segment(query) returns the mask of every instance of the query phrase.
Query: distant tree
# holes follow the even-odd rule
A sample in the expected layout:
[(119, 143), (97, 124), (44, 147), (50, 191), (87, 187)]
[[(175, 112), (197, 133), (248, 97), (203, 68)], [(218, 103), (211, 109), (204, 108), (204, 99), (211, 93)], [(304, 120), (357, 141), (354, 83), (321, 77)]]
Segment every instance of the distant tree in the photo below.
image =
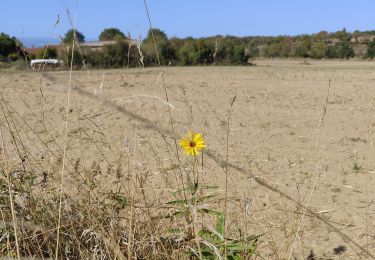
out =
[(324, 41), (328, 39), (329, 35), (327, 31), (320, 31), (320, 32), (314, 35), (313, 36), (314, 40), (317, 41)]
[(8, 35), (4, 33), (1, 33), (0, 36), (0, 59), (5, 58), (9, 58), (7, 57), (11, 56), (12, 60), (16, 58), (18, 54), (17, 54), (20, 48), (20, 45), (18, 41), (15, 37), (11, 37)]
[(331, 45), (332, 46), (327, 46), (327, 49), (326, 54), (327, 58), (331, 59), (335, 59), (339, 58), (338, 47), (334, 45), (333, 46)]
[(367, 51), (365, 57), (368, 58), (373, 59), (375, 56), (375, 39), (373, 40), (372, 41), (368, 43), (367, 47)]
[(85, 40), (85, 36), (80, 32), (76, 30), (72, 29), (70, 29), (65, 35), (63, 39), (63, 43), (68, 44), (72, 44), (74, 38), (79, 42), (84, 42)]
[[(167, 36), (164, 32), (159, 29), (155, 29), (149, 30), (147, 36), (144, 40), (142, 46), (142, 51), (144, 52), (145, 58), (144, 60), (147, 65), (157, 65), (158, 61), (157, 56), (158, 53), (161, 64), (168, 64), (171, 60), (175, 59), (175, 50), (171, 46)], [(154, 38), (157, 49), (157, 54), (156, 52), (154, 42)]]
[(303, 37), (302, 39), (297, 42), (296, 55), (298, 57), (305, 58), (309, 57), (312, 44), (311, 41), (310, 37)]
[(231, 64), (238, 65), (244, 65), (248, 63), (249, 56), (245, 53), (245, 49), (243, 45), (236, 45), (234, 48), (232, 57), (231, 62)]
[(103, 53), (104, 62), (107, 67), (125, 67), (127, 63), (127, 59), (128, 49), (129, 45), (127, 43), (123, 42), (117, 42), (116, 44), (112, 45), (108, 45), (104, 46)]
[(117, 28), (106, 28), (100, 33), (99, 38), (100, 41), (117, 40), (125, 39), (127, 38), (124, 33)]
[(232, 60), (233, 53), (235, 45), (234, 40), (228, 37), (225, 37), (219, 41), (218, 47), (216, 55), (216, 63), (219, 64), (223, 64), (227, 65), (231, 64)]
[(279, 45), (280, 51), (280, 57), (286, 58), (292, 56), (293, 52), (293, 40), (289, 37), (284, 37), (280, 43), (280, 47)]
[(265, 56), (271, 58), (276, 58), (281, 57), (281, 47), (280, 43), (277, 43), (275, 42), (268, 45), (267, 46), (265, 50)]
[(198, 64), (204, 65), (211, 64), (213, 63), (214, 45), (215, 44), (213, 44), (207, 40), (202, 39), (198, 39), (196, 43), (196, 52), (197, 50), (196, 59), (197, 57), (196, 62)]
[(156, 41), (162, 40), (163, 41), (168, 40), (168, 38), (166, 34), (161, 30), (156, 28), (153, 28), (148, 30), (147, 37), (145, 38), (145, 42), (150, 41), (152, 41), (152, 37), (154, 37)]
[(176, 51), (170, 43), (169, 41), (165, 41), (159, 47), (162, 60), (162, 63), (166, 65), (170, 64), (171, 63), (176, 60)]
[(338, 57), (342, 59), (348, 59), (352, 57), (354, 57), (355, 54), (353, 49), (349, 41), (343, 41), (339, 44), (338, 49)]
[(328, 48), (326, 43), (321, 41), (322, 42), (316, 42), (312, 43), (312, 48), (311, 46), (310, 54), (311, 58), (317, 59), (321, 59), (325, 57), (327, 53), (327, 50)]
[(250, 58), (254, 58), (259, 57), (259, 49), (256, 43), (257, 42), (251, 41), (247, 46), (245, 49), (246, 55), (250, 56), (248, 57)]
[(195, 42), (194, 43), (194, 39), (190, 38), (187, 38), (184, 42), (180, 49), (178, 51), (178, 58), (180, 65), (185, 65), (183, 66), (189, 65), (193, 65), (197, 64), (198, 58), (198, 54)]
[(335, 35), (339, 40), (344, 41), (350, 41), (351, 37), (351, 34), (347, 32), (345, 28), (344, 27), (341, 31), (337, 31), (335, 34)]
[(184, 44), (184, 40), (174, 37), (169, 40), (169, 47), (172, 52), (173, 52), (173, 56), (171, 52), (169, 59), (171, 63), (172, 64), (178, 64), (179, 62), (178, 53), (180, 49), (183, 45)]
[[(246, 47), (245, 43), (241, 41), (234, 37), (226, 37), (219, 41), (219, 43), (216, 58), (216, 63), (218, 64), (231, 65), (231, 64), (235, 65), (246, 64), (248, 63), (249, 55), (246, 49)], [(213, 49), (212, 51), (212, 55), (211, 55), (213, 58)]]

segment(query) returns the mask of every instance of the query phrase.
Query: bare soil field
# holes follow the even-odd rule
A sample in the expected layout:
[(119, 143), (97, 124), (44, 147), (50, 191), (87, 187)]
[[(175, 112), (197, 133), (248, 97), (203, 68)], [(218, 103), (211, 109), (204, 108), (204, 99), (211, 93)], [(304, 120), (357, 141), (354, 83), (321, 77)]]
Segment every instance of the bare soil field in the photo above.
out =
[[(65, 168), (63, 190), (75, 197), (90, 192), (102, 197), (122, 190), (127, 198), (133, 196), (135, 216), (146, 216), (165, 227), (174, 223), (157, 219), (161, 211), (168, 212), (167, 202), (171, 200), (171, 192), (181, 186), (179, 164), (188, 169), (189, 160), (175, 143), (190, 130), (203, 134), (207, 148), (203, 154), (203, 166), (199, 166), (199, 183), (218, 186), (219, 198), (212, 203), (212, 208), (223, 210), (226, 170), (228, 165), (227, 228), (228, 236), (247, 235), (260, 235), (257, 253), (266, 259), (368, 259), (375, 254), (375, 194), (373, 190), (375, 182), (375, 149), (373, 144), (375, 131), (375, 63), (354, 61), (309, 61), (309, 66), (299, 61), (275, 61), (263, 60), (250, 67), (190, 67), (76, 71), (72, 71), (70, 103), (67, 112), (69, 72), (14, 72), (0, 71), (1, 107), (0, 119), (2, 132), (1, 164), (8, 169), (18, 169), (24, 167), (35, 175), (36, 191), (58, 190), (63, 164)], [(83, 179), (91, 183), (93, 191), (87, 191), (83, 184)], [(230, 119), (228, 126), (228, 116), (231, 102), (235, 96)], [(66, 144), (66, 160), (62, 159)], [(15, 203), (22, 204), (20, 200), (15, 197)]]

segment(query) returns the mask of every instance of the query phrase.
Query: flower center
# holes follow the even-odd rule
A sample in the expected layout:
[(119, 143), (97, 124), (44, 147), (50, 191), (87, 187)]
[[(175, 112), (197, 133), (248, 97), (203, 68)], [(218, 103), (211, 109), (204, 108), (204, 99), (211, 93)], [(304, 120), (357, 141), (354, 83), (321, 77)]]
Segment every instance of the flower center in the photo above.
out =
[(193, 141), (190, 141), (190, 145), (189, 143), (190, 147), (195, 147), (196, 145), (197, 144)]

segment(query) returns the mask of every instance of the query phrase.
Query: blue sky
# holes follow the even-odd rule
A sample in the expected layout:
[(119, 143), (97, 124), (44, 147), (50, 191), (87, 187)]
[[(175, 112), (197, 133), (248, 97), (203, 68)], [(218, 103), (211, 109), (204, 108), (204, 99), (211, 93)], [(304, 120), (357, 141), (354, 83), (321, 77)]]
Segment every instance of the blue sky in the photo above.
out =
[[(189, 36), (197, 37), (221, 34), (242, 36), (249, 35), (277, 35), (309, 33), (317, 32), (321, 30), (336, 31), (344, 27), (351, 32), (356, 29), (363, 30), (370, 30), (375, 29), (375, 0), (148, 0), (153, 26), (160, 28), (170, 36), (184, 37)], [(144, 36), (148, 27), (143, 0), (1, 0), (0, 7), (0, 31), (18, 37), (54, 37), (64, 34), (71, 26), (67, 18), (65, 9), (69, 9), (73, 22), (76, 21), (76, 27), (89, 39), (96, 39), (103, 28), (116, 27), (125, 32), (130, 31), (134, 36), (138, 31)], [(61, 23), (53, 30), (58, 13), (60, 17)]]

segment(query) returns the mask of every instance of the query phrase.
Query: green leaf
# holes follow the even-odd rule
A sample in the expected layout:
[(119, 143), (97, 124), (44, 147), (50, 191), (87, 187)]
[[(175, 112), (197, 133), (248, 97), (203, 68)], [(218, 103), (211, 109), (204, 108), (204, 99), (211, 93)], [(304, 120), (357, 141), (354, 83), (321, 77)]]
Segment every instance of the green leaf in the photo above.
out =
[(184, 211), (177, 211), (172, 213), (165, 218), (168, 218), (172, 219), (182, 216), (184, 216), (186, 212)]
[(205, 239), (212, 238), (210, 237), (214, 234), (213, 233), (207, 230), (199, 230), (198, 235), (200, 237)]
[(212, 198), (217, 197), (217, 195), (213, 194), (214, 195), (210, 195), (199, 197), (193, 200), (193, 201), (197, 203), (201, 203), (206, 201)]
[(31, 175), (27, 177), (28, 181), (30, 186), (34, 186), (36, 178), (36, 176), (35, 175)]
[(204, 213), (215, 216), (222, 216), (223, 214), (222, 212), (216, 211), (210, 209), (204, 208), (202, 208), (198, 210), (198, 212), (203, 213)]
[(201, 230), (198, 232), (198, 236), (216, 245), (222, 242), (221, 238), (214, 233), (208, 230)]
[(180, 206), (185, 206), (187, 204), (185, 200), (174, 200), (176, 201), (171, 201), (166, 204)]
[(239, 252), (246, 251), (252, 248), (254, 246), (252, 245), (246, 245), (238, 243), (234, 243), (232, 244), (227, 244), (227, 249), (233, 251)]
[(113, 197), (113, 199), (119, 203), (122, 207), (125, 207), (128, 203), (126, 196), (122, 194), (117, 195), (116, 193)]

